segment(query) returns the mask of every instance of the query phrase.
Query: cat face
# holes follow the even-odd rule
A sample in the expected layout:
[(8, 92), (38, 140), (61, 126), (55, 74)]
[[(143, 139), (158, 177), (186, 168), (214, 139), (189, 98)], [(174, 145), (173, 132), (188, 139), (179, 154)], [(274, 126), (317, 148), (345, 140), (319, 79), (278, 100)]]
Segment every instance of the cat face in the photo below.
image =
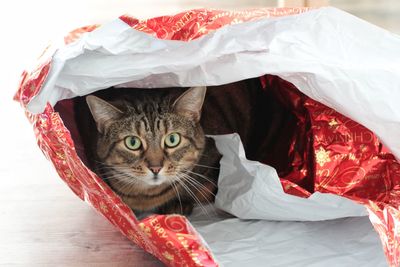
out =
[(199, 122), (206, 89), (205, 87), (190, 88), (184, 93), (171, 105), (168, 98), (161, 98), (155, 99), (147, 98), (141, 99), (134, 103), (119, 105), (114, 105), (94, 96), (88, 96), (86, 99), (96, 124), (99, 135), (96, 149), (98, 158), (102, 165), (101, 169), (105, 179), (113, 179), (132, 186), (145, 189), (171, 183), (184, 178), (185, 171), (191, 171), (199, 159), (203, 150), (205, 142), (205, 137)]

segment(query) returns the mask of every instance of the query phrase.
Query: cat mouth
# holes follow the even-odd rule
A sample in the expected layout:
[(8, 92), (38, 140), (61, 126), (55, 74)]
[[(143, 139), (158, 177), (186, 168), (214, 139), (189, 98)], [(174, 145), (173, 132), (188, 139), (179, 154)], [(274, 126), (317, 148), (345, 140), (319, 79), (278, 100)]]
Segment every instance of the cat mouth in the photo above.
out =
[(171, 184), (177, 182), (177, 180), (179, 180), (178, 176), (174, 175), (167, 174), (163, 174), (157, 173), (159, 174), (151, 174), (146, 176), (141, 179), (145, 185), (153, 187), (155, 186), (166, 185)]
[(168, 180), (164, 178), (160, 177), (160, 175), (158, 174), (153, 174), (153, 176), (149, 182), (151, 182), (148, 184), (152, 185), (156, 185), (155, 186), (163, 184), (167, 182)]

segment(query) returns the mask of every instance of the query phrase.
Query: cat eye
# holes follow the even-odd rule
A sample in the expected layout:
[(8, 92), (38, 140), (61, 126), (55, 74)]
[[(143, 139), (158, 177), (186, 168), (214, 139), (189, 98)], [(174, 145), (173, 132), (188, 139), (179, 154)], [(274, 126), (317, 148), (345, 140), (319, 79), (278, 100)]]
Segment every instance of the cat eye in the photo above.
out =
[(141, 147), (142, 143), (139, 138), (140, 137), (134, 136), (129, 136), (125, 138), (125, 145), (128, 149), (133, 150), (137, 150)]
[(179, 145), (179, 144), (181, 140), (180, 134), (176, 133), (172, 133), (166, 136), (164, 143), (169, 148), (173, 148)]

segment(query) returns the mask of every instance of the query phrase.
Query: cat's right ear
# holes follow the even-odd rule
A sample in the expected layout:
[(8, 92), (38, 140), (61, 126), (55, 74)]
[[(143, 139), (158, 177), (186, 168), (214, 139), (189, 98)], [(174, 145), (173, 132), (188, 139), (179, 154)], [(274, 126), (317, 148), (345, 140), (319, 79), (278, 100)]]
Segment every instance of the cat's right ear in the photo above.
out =
[(109, 103), (95, 96), (91, 95), (90, 95), (86, 97), (86, 101), (88, 105), (92, 115), (96, 123), (97, 128), (100, 133), (104, 133), (105, 128), (114, 120), (120, 118), (123, 113), (123, 112)]
[(200, 87), (193, 87), (187, 90), (180, 96), (176, 99), (173, 105), (174, 111), (179, 114), (195, 121), (195, 122), (199, 122), (200, 120), (202, 106), (205, 98), (207, 88), (204, 86)]

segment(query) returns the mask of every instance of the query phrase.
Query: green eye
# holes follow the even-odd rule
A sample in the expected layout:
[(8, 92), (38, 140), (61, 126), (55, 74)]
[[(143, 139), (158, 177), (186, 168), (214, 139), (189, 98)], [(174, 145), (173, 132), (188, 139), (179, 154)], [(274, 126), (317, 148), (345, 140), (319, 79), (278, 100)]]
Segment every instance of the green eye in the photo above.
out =
[(170, 133), (165, 139), (165, 145), (169, 148), (173, 148), (179, 145), (181, 139), (179, 134), (177, 133)]
[(138, 150), (141, 146), (142, 144), (139, 138), (140, 137), (134, 136), (129, 136), (125, 138), (125, 145), (128, 149), (133, 150)]

